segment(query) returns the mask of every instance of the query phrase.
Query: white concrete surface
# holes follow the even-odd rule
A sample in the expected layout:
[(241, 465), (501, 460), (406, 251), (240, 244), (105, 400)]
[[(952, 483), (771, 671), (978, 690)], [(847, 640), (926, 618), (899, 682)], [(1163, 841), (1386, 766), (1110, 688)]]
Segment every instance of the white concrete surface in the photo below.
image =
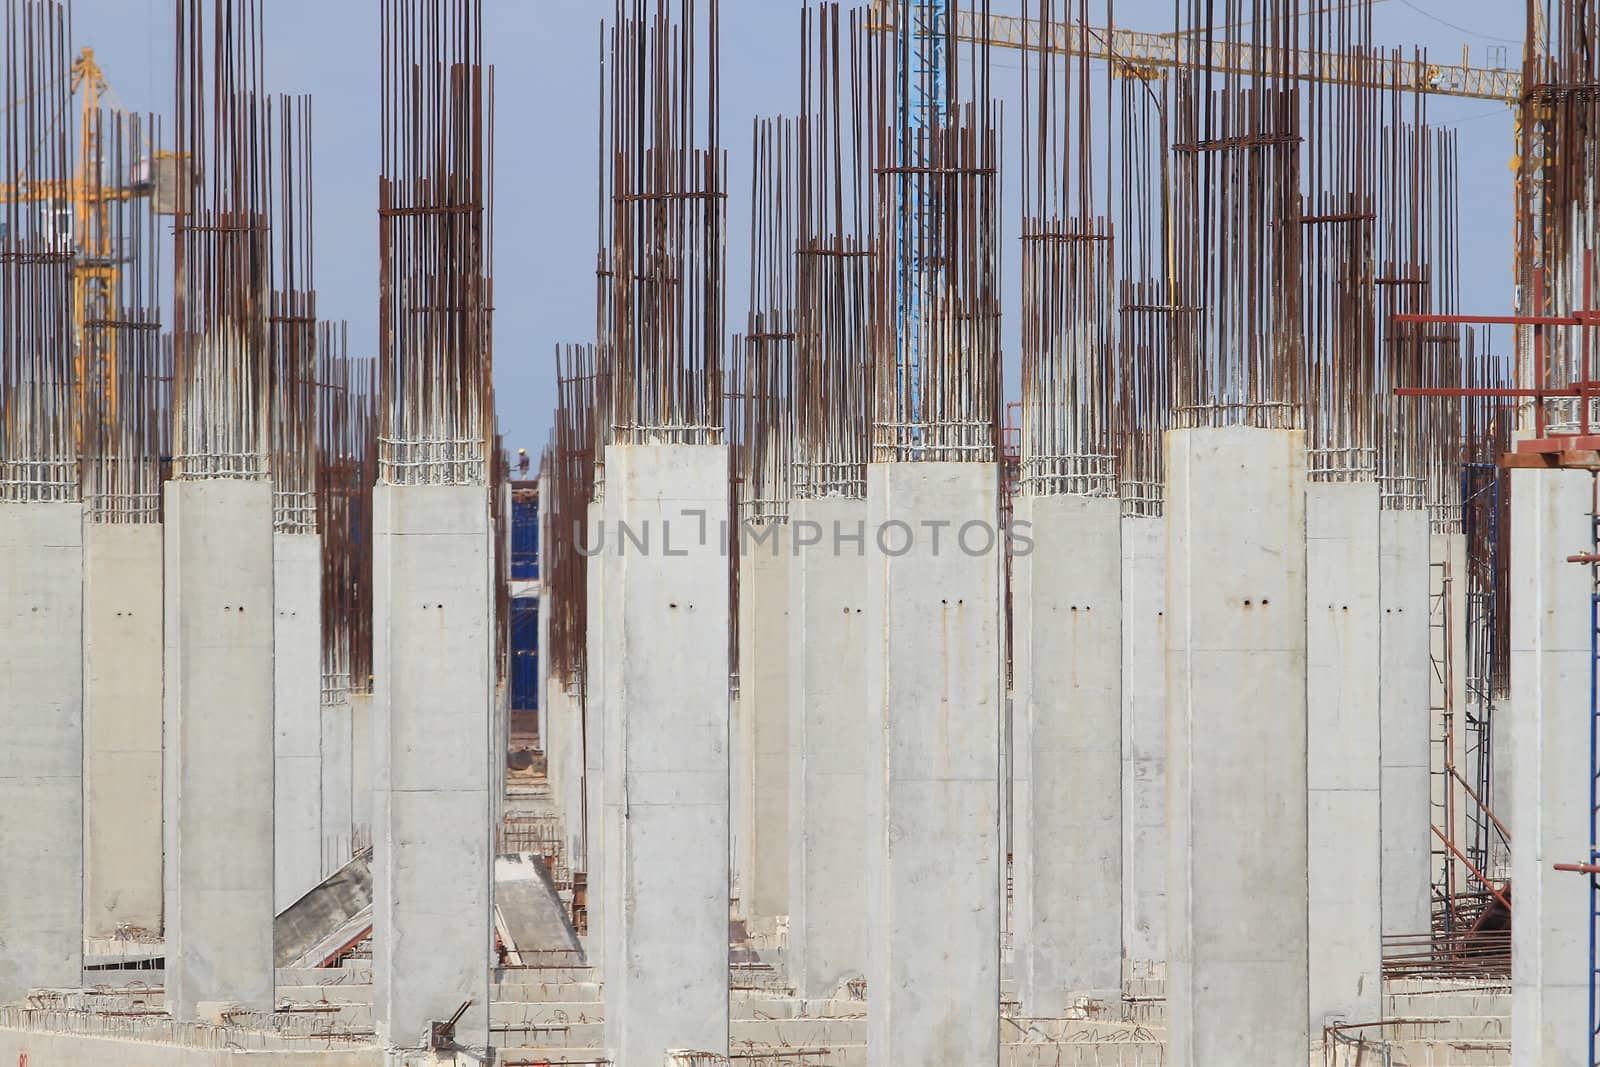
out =
[(957, 1063), (970, 1067), (998, 1063), (1001, 919), (1000, 731), (1003, 712), (1002, 544), (998, 543), (999, 481), (995, 463), (875, 463), (868, 466), (868, 694), (869, 762), (875, 770), (868, 797), (869, 1058), (874, 1065)]
[(1513, 821), (1510, 826), (1514, 883), (1512, 1061), (1517, 1067), (1587, 1067), (1589, 879), (1585, 875), (1554, 871), (1553, 863), (1589, 863), (1589, 783), (1591, 586), (1589, 568), (1566, 562), (1568, 555), (1594, 551), (1592, 477), (1579, 471), (1517, 471), (1512, 474), (1511, 683), (1519, 720), (1512, 742)]
[(1308, 1058), (1306, 659), (1305, 445), (1301, 432), (1232, 427), (1174, 430), (1167, 435), (1166, 515), (1169, 539), (1169, 926), (1171, 942), (1167, 984), (1171, 1062), (1182, 1067), (1210, 1067), (1221, 1064), (1301, 1064)]
[(607, 959), (605, 932), (610, 901), (606, 889), (607, 867), (603, 853), (607, 842), (604, 756), (607, 739), (605, 712), (606, 681), (604, 671), (606, 617), (613, 605), (604, 599), (604, 579), (610, 562), (599, 539), (606, 524), (605, 500), (591, 501), (588, 507), (585, 550), (594, 553), (587, 558), (586, 593), (588, 608), (586, 619), (586, 675), (584, 700), (582, 708), (584, 739), (584, 863), (587, 879), (587, 932), (583, 940), (587, 960), (604, 978)]
[(374, 840), (376, 1025), (380, 1040), (392, 1047), (417, 1047), (431, 1022), (448, 1019), (466, 1000), (474, 1002), (457, 1025), (458, 1042), (473, 1049), (488, 1046), (489, 967), (492, 949), (492, 788), (496, 763), (505, 761), (493, 722), (493, 604), (488, 489), (474, 486), (380, 486), (375, 489), (375, 704), (379, 716)]
[(371, 692), (353, 691), (350, 695), (351, 741), (351, 814), (353, 846), (360, 845), (370, 846), (373, 839), (373, 818), (377, 740), (375, 730), (373, 696)]
[(1122, 525), (1122, 636), (1123, 952), (1129, 976), (1148, 977), (1164, 972), (1167, 956), (1166, 873), (1167, 854), (1166, 790), (1166, 530), (1163, 516), (1123, 516)]
[(1431, 673), (1428, 651), (1429, 526), (1426, 511), (1385, 509), (1380, 516), (1380, 600), (1383, 619), (1380, 634), (1380, 706), (1383, 935), (1418, 935), (1430, 931), (1430, 879), (1431, 845), (1430, 814), (1429, 689)]
[[(728, 452), (720, 445), (611, 446), (606, 449), (607, 513), (649, 539), (648, 551), (631, 544), (606, 559), (608, 621), (604, 659), (606, 706), (620, 744), (607, 737), (605, 770), (614, 838), (606, 844), (617, 860), (607, 871), (612, 897), (621, 904), (608, 914), (604, 1031), (618, 1067), (656, 1067), (671, 1048), (691, 1048), (724, 1055), (728, 1052), (729, 770), (728, 648), (729, 618), (727, 567), (721, 533), (729, 512)], [(608, 529), (608, 552), (619, 547)]]
[(867, 961), (866, 885), (868, 834), (864, 816), (868, 801), (866, 650), (867, 558), (862, 540), (835, 542), (835, 530), (849, 538), (865, 533), (866, 501), (861, 499), (830, 498), (793, 500), (789, 517), (794, 550), (789, 571), (789, 697), (791, 740), (789, 756), (789, 976), (801, 997), (831, 997), (845, 980), (865, 977)]
[(1017, 733), (1014, 771), (1017, 781), (1013, 870), (1013, 924), (1019, 995), (1025, 1016), (1056, 1017), (1086, 1001), (1109, 1008), (1120, 1004), (1122, 973), (1122, 634), (1121, 501), (1115, 497), (1021, 496), (1013, 504), (1019, 528), (1030, 530), (1032, 549), (1013, 558), (1013, 695)]
[(162, 527), (158, 524), (90, 524), (84, 528), (84, 692), (86, 841), (85, 870), (85, 936), (111, 937), (123, 926), (159, 933), (162, 921)]
[(168, 727), (163, 755), (173, 789), (172, 911), (167, 915), (166, 984), (168, 1009), (181, 1021), (198, 1021), (201, 1002), (230, 1002), (265, 1011), (273, 1004), (273, 834), (274, 742), (272, 486), (266, 481), (218, 480), (171, 481), (165, 485), (165, 708)]
[(1312, 482), (1306, 492), (1307, 707), (1309, 881), (1310, 1031), (1318, 1035), (1331, 1022), (1363, 1023), (1381, 1019), (1382, 991), (1379, 682), (1380, 636), (1380, 492), (1376, 482)]
[(353, 856), (353, 779), (354, 739), (352, 709), (348, 694), (341, 692), (336, 698), (320, 705), (321, 750), (320, 769), (320, 798), (321, 859), (319, 882), (348, 862)]
[(317, 1049), (268, 1051), (174, 1045), (152, 1041), (118, 1039), (114, 1037), (0, 1028), (0, 1061), (25, 1067), (160, 1067), (312, 1067), (380, 1067), (384, 1062), (382, 1050), (375, 1047), (357, 1047), (341, 1050)]
[(275, 847), (274, 907), (279, 913), (319, 883), (323, 872), (321, 683), (322, 679), (321, 621), (321, 537), (316, 534), (275, 532), (273, 537), (274, 625), (274, 823)]
[[(1465, 535), (1460, 532), (1433, 532), (1430, 536), (1430, 656), (1437, 666), (1430, 674), (1430, 797), (1432, 821), (1449, 834), (1452, 842), (1463, 852), (1467, 851), (1472, 802), (1459, 783), (1449, 777), (1445, 763), (1447, 723), (1451, 758), (1457, 772), (1469, 782), (1475, 781), (1468, 763), (1466, 622), (1467, 564)], [(1447, 864), (1452, 893), (1482, 890), (1466, 863), (1435, 838), (1433, 843), (1432, 877), (1437, 885)]]
[(747, 916), (775, 917), (789, 915), (788, 833), (789, 779), (789, 574), (791, 559), (789, 529), (787, 522), (745, 527), (740, 586), (740, 707), (750, 729), (748, 774), (751, 801), (748, 852), (750, 865), (742, 886), (741, 903)]
[(81, 503), (6, 503), (0, 503), (0, 735), (6, 739), (0, 746), (0, 1004), (20, 1000), (32, 986), (76, 986), (81, 982), (84, 850), (83, 782), (84, 750), (82, 649), (84, 566), (83, 511)]

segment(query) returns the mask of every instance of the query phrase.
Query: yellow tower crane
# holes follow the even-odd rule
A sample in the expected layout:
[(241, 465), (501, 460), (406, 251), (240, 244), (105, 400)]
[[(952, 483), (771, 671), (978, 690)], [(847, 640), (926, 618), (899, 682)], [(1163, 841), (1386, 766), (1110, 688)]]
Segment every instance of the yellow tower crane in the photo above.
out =
[(173, 158), (171, 153), (155, 151), (153, 145), (130, 145), (135, 173), (107, 175), (104, 145), (106, 127), (99, 117), (109, 86), (92, 48), (84, 47), (75, 58), (70, 69), (71, 92), (77, 103), (78, 139), (75, 173), (66, 181), (0, 183), (0, 202), (36, 203), (56, 213), (61, 236), (74, 242), (76, 253), (73, 314), (77, 373), (81, 400), (95, 384), (103, 389), (103, 416), (110, 419), (117, 403), (114, 368), (115, 331), (86, 328), (113, 318), (120, 274), (125, 262), (120, 250), (113, 246), (113, 229), (109, 215), (112, 204), (156, 194), (160, 166)]
[[(1462, 64), (1364, 57), (1359, 64), (1351, 57), (1296, 50), (1291, 55), (1289, 71), (1275, 70), (1275, 53), (1246, 42), (1205, 42), (1181, 33), (1152, 33), (1123, 28), (1092, 27), (1064, 20), (1050, 25), (1043, 51), (1064, 52), (1113, 63), (1119, 75), (1160, 78), (1162, 71), (1196, 64), (1202, 68), (1245, 75), (1286, 74), (1304, 81), (1394, 87), (1437, 95), (1493, 100), (1516, 106), (1521, 96), (1521, 72), (1469, 66), (1464, 51)], [(958, 40), (1012, 49), (1039, 49), (1044, 32), (1039, 20), (959, 9), (955, 13), (954, 35)], [(894, 31), (900, 6), (895, 0), (873, 0), (872, 30)]]

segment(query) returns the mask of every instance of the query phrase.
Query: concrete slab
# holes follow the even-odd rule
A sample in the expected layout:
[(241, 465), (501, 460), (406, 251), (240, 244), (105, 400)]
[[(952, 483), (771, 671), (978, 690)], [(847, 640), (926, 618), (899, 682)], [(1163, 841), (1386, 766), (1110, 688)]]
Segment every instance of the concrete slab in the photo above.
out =
[(1589, 778), (1591, 589), (1587, 569), (1565, 561), (1568, 555), (1594, 550), (1593, 479), (1580, 471), (1517, 471), (1512, 475), (1511, 684), (1520, 723), (1512, 742), (1514, 921), (1512, 933), (1512, 1062), (1518, 1067), (1587, 1067), (1589, 1061), (1584, 1020), (1588, 1015), (1588, 885), (1585, 876), (1555, 871), (1552, 864), (1589, 862), (1588, 782)]
[(869, 1049), (874, 1065), (951, 1062), (977, 1067), (998, 1063), (1001, 920), (1000, 730), (1003, 711), (1002, 547), (998, 541), (999, 475), (993, 463), (874, 463), (868, 466), (868, 691), (869, 765), (876, 769), (869, 791)]
[(325, 878), (348, 862), (354, 854), (353, 801), (354, 739), (352, 708), (348, 693), (341, 692), (333, 694), (324, 693), (325, 699), (320, 706), (320, 790), (321, 806), (319, 816), (321, 835), (320, 876)]
[(21, 999), (31, 986), (76, 986), (81, 972), (84, 919), (84, 824), (83, 791), (84, 745), (82, 650), (84, 569), (83, 510), (79, 503), (0, 503), (0, 731), (0, 857), (0, 1005)]
[(1380, 638), (1380, 699), (1383, 934), (1387, 936), (1420, 934), (1431, 930), (1430, 885), (1429, 723), (1428, 588), (1429, 529), (1426, 511), (1385, 509), (1380, 516), (1380, 592), (1382, 615)]
[(167, 994), (170, 1011), (181, 1021), (199, 1021), (201, 1002), (227, 1002), (262, 1011), (272, 1007), (273, 834), (274, 740), (272, 487), (267, 481), (218, 480), (170, 481), (165, 486), (165, 692), (166, 744), (163, 755), (173, 789), (172, 907), (167, 926)]
[(464, 1002), (474, 1002), (457, 1024), (458, 1042), (472, 1049), (488, 1045), (489, 960), (492, 949), (492, 782), (505, 757), (494, 727), (491, 569), (488, 489), (472, 486), (380, 486), (375, 489), (375, 705), (379, 710), (375, 816), (374, 972), (378, 1037), (392, 1047), (417, 1048), (430, 1023), (449, 1019)]
[(1142, 977), (1164, 972), (1167, 955), (1166, 876), (1167, 855), (1166, 792), (1166, 541), (1165, 520), (1160, 516), (1124, 516), (1122, 522), (1122, 628), (1123, 952), (1129, 976)]
[(1013, 694), (1017, 727), (1014, 772), (1021, 784), (1016, 801), (1013, 925), (1022, 1011), (1028, 1015), (1055, 1016), (1082, 1000), (1111, 1005), (1120, 1000), (1122, 973), (1122, 632), (1121, 503), (1116, 497), (1024, 496), (1015, 501), (1015, 520), (1032, 540), (1032, 552), (1018, 553), (1013, 562)]
[(86, 844), (85, 936), (110, 938), (123, 926), (159, 934), (162, 920), (162, 527), (158, 524), (87, 524), (84, 529), (84, 672)]
[(741, 901), (746, 917), (773, 917), (789, 915), (788, 844), (789, 766), (789, 572), (791, 561), (789, 526), (786, 522), (744, 527), (741, 566), (740, 603), (740, 709), (750, 731), (744, 773), (748, 781), (750, 810), (746, 846), (749, 866), (741, 882)]
[[(791, 742), (789, 757), (789, 976), (801, 996), (830, 996), (846, 981), (865, 976), (867, 957), (866, 902), (861, 890), (867, 879), (867, 733), (865, 500), (832, 498), (793, 500), (790, 513), (793, 556), (789, 570), (789, 695)], [(840, 541), (835, 532), (856, 540)]]
[(605, 933), (610, 904), (604, 850), (607, 842), (604, 756), (608, 735), (606, 725), (605, 618), (612, 605), (604, 597), (606, 571), (609, 561), (601, 551), (606, 524), (605, 501), (591, 501), (588, 507), (585, 548), (596, 553), (587, 558), (585, 591), (588, 605), (585, 640), (586, 676), (582, 715), (584, 775), (583, 864), (587, 880), (587, 927), (583, 943), (591, 965), (603, 974), (608, 960)]
[(1236, 1063), (1300, 1064), (1308, 1058), (1306, 659), (1305, 449), (1303, 432), (1230, 427), (1174, 430), (1167, 434), (1166, 516), (1169, 540), (1169, 929), (1171, 955), (1167, 983), (1172, 1062), (1183, 1067)]
[(321, 632), (321, 537), (316, 534), (274, 532), (273, 538), (274, 626), (274, 824), (275, 846), (274, 909), (281, 912), (323, 878), (321, 707), (322, 665)]
[(609, 829), (607, 891), (615, 905), (607, 914), (606, 1035), (620, 1067), (663, 1063), (667, 1049), (689, 1047), (726, 1055), (728, 1038), (729, 795), (728, 586), (722, 532), (729, 513), (727, 448), (719, 445), (612, 446), (606, 448), (607, 514), (634, 536), (648, 538), (648, 550), (634, 540), (608, 559), (604, 665), (608, 729), (605, 763)]
[(1309, 889), (1310, 1031), (1317, 1035), (1328, 1023), (1368, 1023), (1381, 1018), (1381, 978), (1380, 685), (1380, 491), (1375, 481), (1359, 482), (1314, 482), (1307, 486), (1306, 506), (1308, 781)]

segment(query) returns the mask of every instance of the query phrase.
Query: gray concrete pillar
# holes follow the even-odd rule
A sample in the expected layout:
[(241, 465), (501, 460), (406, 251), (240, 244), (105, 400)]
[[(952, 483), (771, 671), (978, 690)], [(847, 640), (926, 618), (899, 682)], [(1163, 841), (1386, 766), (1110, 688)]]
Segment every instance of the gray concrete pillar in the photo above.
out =
[(1566, 562), (1567, 555), (1593, 551), (1593, 477), (1572, 471), (1518, 471), (1513, 473), (1511, 556), (1511, 684), (1519, 719), (1512, 743), (1514, 923), (1512, 937), (1512, 1062), (1518, 1067), (1587, 1067), (1589, 877), (1553, 870), (1554, 863), (1589, 863), (1589, 835), (1591, 596), (1590, 568)]
[(1308, 1057), (1306, 607), (1305, 448), (1303, 432), (1232, 427), (1172, 430), (1167, 437), (1169, 771), (1170, 848), (1168, 890), (1171, 959), (1167, 984), (1172, 1062), (1180, 1067), (1209, 1067), (1220, 1064), (1299, 1064)]
[(82, 981), (84, 833), (83, 818), (83, 679), (82, 666), (84, 555), (82, 504), (74, 502), (0, 502), (0, 735), (6, 739), (0, 747), (0, 1004), (18, 1001), (35, 986), (78, 987)]
[(613, 445), (606, 449), (608, 531), (606, 574), (606, 714), (612, 723), (605, 754), (606, 792), (614, 838), (607, 842), (607, 890), (615, 904), (606, 915), (605, 1038), (619, 1067), (656, 1067), (674, 1047), (725, 1055), (728, 1048), (729, 773), (728, 636), (729, 632), (728, 571), (723, 534), (729, 513), (727, 448), (720, 445)]
[(1308, 788), (1309, 886), (1310, 1032), (1317, 1036), (1332, 1022), (1368, 1023), (1382, 1018), (1379, 680), (1380, 638), (1380, 493), (1375, 481), (1357, 482), (1312, 482), (1306, 493)]
[(156, 523), (90, 524), (85, 527), (84, 590), (84, 670), (86, 849), (86, 935), (111, 938), (122, 925), (159, 933), (162, 921), (162, 526)]
[(320, 783), (321, 877), (325, 878), (350, 860), (353, 854), (353, 743), (352, 708), (348, 691), (341, 690), (325, 690), (320, 709)]
[(1429, 689), (1431, 673), (1428, 646), (1429, 523), (1422, 509), (1384, 509), (1380, 516), (1380, 600), (1382, 615), (1380, 634), (1380, 776), (1382, 843), (1382, 931), (1385, 936), (1417, 936), (1431, 930), (1430, 885), (1431, 841), (1429, 801)]
[(858, 498), (797, 499), (791, 506), (790, 529), (794, 552), (789, 570), (789, 697), (791, 738), (789, 772), (789, 975), (801, 997), (832, 997), (846, 980), (865, 977), (867, 962), (866, 884), (868, 832), (863, 816), (868, 802), (866, 655), (866, 501)]
[(351, 812), (353, 848), (371, 847), (372, 841), (375, 779), (375, 764), (377, 756), (373, 694), (368, 691), (353, 691), (350, 696), (351, 742)]
[(607, 955), (605, 933), (611, 900), (606, 889), (608, 868), (605, 855), (607, 837), (604, 757), (607, 740), (605, 701), (607, 686), (604, 670), (606, 618), (611, 605), (605, 598), (605, 576), (609, 563), (606, 550), (607, 525), (604, 499), (588, 504), (584, 550), (588, 552), (586, 580), (586, 674), (583, 706), (585, 821), (583, 829), (587, 883), (587, 933), (584, 940), (585, 953), (590, 966), (597, 969), (604, 980)]
[(391, 1047), (416, 1048), (432, 1022), (449, 1019), (464, 1002), (473, 1002), (456, 1027), (458, 1042), (473, 1049), (488, 1046), (489, 971), (492, 948), (492, 849), (495, 766), (504, 760), (494, 716), (492, 554), (488, 490), (482, 486), (378, 485), (374, 493), (375, 705), (378, 711), (374, 846), (375, 1021), (379, 1039)]
[(322, 875), (322, 766), (321, 539), (317, 534), (276, 532), (273, 537), (274, 629), (274, 820), (275, 850), (274, 909), (281, 912), (320, 882)]
[(1000, 735), (1003, 712), (1002, 545), (999, 540), (999, 472), (993, 463), (905, 462), (868, 465), (868, 754), (874, 777), (869, 790), (868, 1053), (874, 1067), (945, 1063), (974, 1067), (998, 1063), (1001, 922)]
[(748, 864), (741, 880), (741, 903), (746, 917), (773, 917), (789, 915), (788, 852), (789, 757), (788, 622), (790, 543), (788, 523), (768, 523), (742, 525), (740, 604), (740, 715), (747, 730), (741, 748), (742, 780), (748, 783), (748, 822), (745, 854)]
[(1121, 503), (1116, 497), (1022, 496), (1014, 504), (1018, 533), (1031, 539), (1031, 551), (1018, 550), (1013, 562), (1013, 697), (1017, 729), (1015, 773), (1027, 786), (1017, 794), (1014, 871), (1014, 942), (1023, 1014), (1055, 1018), (1068, 1009), (1113, 1010), (1120, 1006), (1122, 967), (1122, 882)]
[(1166, 877), (1167, 850), (1166, 795), (1166, 546), (1165, 520), (1160, 516), (1124, 516), (1122, 523), (1122, 610), (1123, 948), (1127, 976), (1143, 978), (1164, 975), (1167, 956)]
[(168, 1009), (178, 1020), (199, 1021), (207, 1003), (225, 1003), (263, 1011), (273, 1006), (274, 740), (272, 486), (263, 480), (172, 480), (165, 485), (165, 717), (168, 723), (163, 756), (173, 790), (172, 910), (167, 917), (166, 976)]

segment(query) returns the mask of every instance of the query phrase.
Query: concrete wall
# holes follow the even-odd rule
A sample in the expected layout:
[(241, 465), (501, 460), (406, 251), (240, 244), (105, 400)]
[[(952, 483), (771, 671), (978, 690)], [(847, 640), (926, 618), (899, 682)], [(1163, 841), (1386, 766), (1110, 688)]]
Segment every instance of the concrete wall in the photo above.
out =
[(863, 541), (835, 541), (835, 530), (849, 538), (865, 534), (866, 501), (831, 498), (793, 501), (790, 526), (794, 552), (789, 570), (789, 698), (791, 738), (789, 772), (789, 975), (801, 997), (831, 997), (845, 980), (865, 976), (867, 961), (866, 901), (861, 890), (866, 881), (868, 835), (863, 816), (868, 800), (866, 650), (867, 560)]
[[(971, 1067), (998, 1062), (999, 947), (1002, 918), (1000, 832), (1000, 730), (1003, 711), (1002, 546), (995, 542), (999, 510), (998, 469), (993, 463), (876, 463), (868, 467), (868, 694), (869, 761), (875, 772), (869, 794), (869, 1057), (874, 1065), (957, 1063)], [(956, 543), (962, 531), (979, 552), (970, 555)]]
[(81, 982), (84, 854), (83, 783), (84, 754), (82, 653), (84, 560), (82, 504), (73, 503), (0, 503), (0, 736), (6, 740), (0, 747), (0, 1004), (21, 999), (31, 986), (76, 986)]
[(1121, 502), (1115, 497), (1025, 496), (1015, 501), (1015, 519), (1032, 539), (1032, 552), (1018, 552), (1013, 563), (1013, 693), (1017, 728), (1015, 774), (1027, 786), (1017, 792), (1014, 871), (1014, 939), (1023, 1014), (1054, 1017), (1085, 998), (1107, 1008), (1120, 1003), (1122, 968), (1122, 699)]
[(1589, 568), (1565, 562), (1569, 554), (1594, 551), (1592, 477), (1582, 472), (1517, 471), (1513, 474), (1511, 686), (1519, 719), (1512, 743), (1513, 806), (1512, 859), (1516, 920), (1513, 926), (1512, 1062), (1519, 1067), (1588, 1067), (1586, 1032), (1588, 1011), (1588, 880), (1584, 875), (1554, 871), (1553, 863), (1589, 863), (1589, 782), (1591, 586)]
[(1380, 632), (1380, 494), (1376, 482), (1310, 483), (1306, 503), (1308, 783), (1310, 1008), (1309, 1027), (1315, 1035), (1329, 1022), (1370, 1022), (1381, 1018), (1382, 998), (1379, 682)]
[(1383, 935), (1421, 935), (1431, 929), (1430, 894), (1429, 729), (1428, 581), (1429, 525), (1423, 510), (1384, 510), (1380, 516), (1380, 599), (1382, 614), (1380, 637), (1380, 700)]
[(741, 902), (747, 916), (775, 917), (789, 914), (788, 834), (789, 778), (789, 598), (790, 536), (787, 522), (745, 527), (740, 591), (741, 639), (740, 666), (740, 709), (749, 728), (747, 773), (749, 782), (750, 816), (748, 855), (750, 865), (742, 886)]
[(322, 809), (321, 646), (321, 538), (317, 534), (275, 532), (273, 538), (275, 784), (274, 795), (275, 870), (274, 907), (279, 913), (320, 882), (323, 869)]
[(729, 614), (727, 568), (720, 532), (729, 509), (727, 449), (709, 444), (607, 447), (607, 511), (639, 534), (648, 529), (649, 550), (629, 546), (606, 560), (608, 591), (605, 664), (606, 706), (620, 744), (607, 737), (605, 775), (617, 860), (606, 873), (616, 908), (608, 914), (605, 1035), (619, 1067), (650, 1067), (663, 1062), (670, 1047), (726, 1054), (728, 1043), (729, 778), (728, 640)]
[(272, 487), (267, 481), (220, 480), (171, 481), (165, 485), (165, 716), (170, 726), (163, 755), (172, 772), (174, 819), (171, 911), (167, 929), (167, 1002), (175, 1018), (197, 1021), (201, 1002), (230, 1002), (265, 1011), (273, 1004), (273, 833), (274, 739)]
[(1169, 537), (1169, 923), (1172, 950), (1167, 983), (1171, 1061), (1181, 1067), (1209, 1067), (1220, 1064), (1297, 1064), (1306, 1062), (1308, 1047), (1305, 457), (1303, 432), (1234, 427), (1169, 431), (1165, 514)]
[(159, 933), (162, 920), (162, 527), (158, 524), (88, 524), (84, 530), (84, 692), (86, 837), (85, 934), (92, 937), (112, 937), (122, 925)]
[(1166, 642), (1166, 530), (1161, 516), (1125, 516), (1122, 521), (1122, 636), (1123, 950), (1129, 976), (1142, 977), (1164, 972), (1167, 955), (1166, 878)]
[(374, 969), (378, 1038), (391, 1046), (416, 1047), (431, 1021), (448, 1019), (465, 1000), (475, 1002), (457, 1025), (458, 1041), (471, 1048), (488, 1045), (489, 967), (492, 949), (492, 793), (496, 760), (505, 758), (494, 732), (491, 555), (488, 489), (474, 486), (380, 486), (375, 489), (375, 702), (379, 709), (375, 848)]

